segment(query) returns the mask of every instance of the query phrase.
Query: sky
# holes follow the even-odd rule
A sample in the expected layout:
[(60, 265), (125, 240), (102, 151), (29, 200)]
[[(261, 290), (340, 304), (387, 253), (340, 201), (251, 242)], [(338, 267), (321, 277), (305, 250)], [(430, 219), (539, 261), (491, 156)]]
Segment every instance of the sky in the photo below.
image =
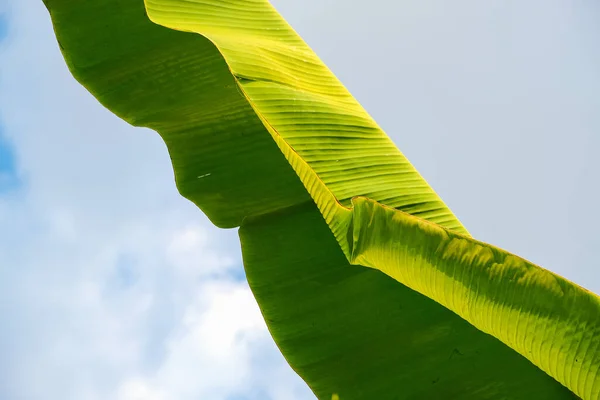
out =
[[(196, 207), (178, 195), (165, 146), (154, 132), (129, 126), (100, 106), (69, 74), (58, 49), (48, 15), (40, 0), (0, 0), (0, 327), (0, 398), (8, 400), (165, 400), (178, 399), (253, 400), (307, 400), (315, 397), (286, 363), (272, 341), (243, 276), (237, 231), (216, 229)], [(600, 247), (598, 198), (600, 194), (600, 112), (600, 5), (591, 1), (533, 0), (521, 1), (431, 0), (409, 1), (375, 0), (275, 0), (277, 8), (373, 116), (477, 239), (495, 244), (558, 273), (600, 294), (600, 271), (595, 250)]]

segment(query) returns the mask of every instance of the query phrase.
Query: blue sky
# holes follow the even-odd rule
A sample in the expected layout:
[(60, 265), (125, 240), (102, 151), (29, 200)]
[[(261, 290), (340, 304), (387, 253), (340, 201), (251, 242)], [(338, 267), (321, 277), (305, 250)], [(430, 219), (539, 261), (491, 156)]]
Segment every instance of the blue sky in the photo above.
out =
[[(244, 279), (236, 230), (218, 230), (190, 203), (177, 194), (165, 146), (154, 132), (130, 127), (103, 108), (68, 74), (54, 38), (49, 18), (41, 0), (0, 0), (0, 32), (7, 32), (0, 45), (0, 175), (9, 176), (0, 193), (0, 399), (15, 400), (172, 400), (202, 399), (229, 400), (305, 400), (315, 398), (284, 361), (270, 337)], [(600, 133), (600, 6), (593, 2), (566, 2), (558, 0), (502, 1), (421, 1), (275, 0), (274, 4), (374, 117), (476, 237), (514, 252), (600, 293), (600, 279), (596, 251), (600, 247), (598, 199)]]
[(0, 193), (12, 190), (16, 187), (18, 183), (16, 167), (16, 162), (13, 150), (11, 145), (3, 135), (0, 128)]
[[(12, 147), (3, 133), (1, 122), (0, 120), (0, 193), (13, 189), (17, 183), (15, 159)], [(8, 18), (6, 14), (0, 13), (0, 47), (6, 36), (8, 28)]]

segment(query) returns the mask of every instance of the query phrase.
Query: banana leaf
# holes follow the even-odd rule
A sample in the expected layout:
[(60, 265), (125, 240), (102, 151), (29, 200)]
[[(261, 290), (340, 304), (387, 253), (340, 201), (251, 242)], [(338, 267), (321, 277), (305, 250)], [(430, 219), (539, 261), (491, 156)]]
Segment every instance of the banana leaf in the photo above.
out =
[(293, 369), (305, 380), (318, 398), (363, 399), (600, 399), (600, 298), (565, 279), (494, 246), (474, 240), (450, 210), (369, 115), (266, 0), (45, 0), (65, 60), (74, 77), (106, 107), (130, 124), (156, 130), (168, 146), (179, 192), (202, 209), (215, 225), (225, 228), (238, 227), (248, 281), (274, 340)]

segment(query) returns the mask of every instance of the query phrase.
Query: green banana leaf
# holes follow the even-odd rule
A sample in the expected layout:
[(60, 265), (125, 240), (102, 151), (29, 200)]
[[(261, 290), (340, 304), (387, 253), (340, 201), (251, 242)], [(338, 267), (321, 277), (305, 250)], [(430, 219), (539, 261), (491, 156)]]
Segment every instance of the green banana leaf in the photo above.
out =
[(320, 399), (396, 399), (600, 399), (600, 297), (560, 277), (507, 252), (471, 238), (463, 226), (374, 121), (266, 0), (90, 0), (46, 0), (61, 50), (73, 75), (106, 107), (131, 124), (151, 128), (159, 133), (169, 148), (179, 192), (201, 208), (217, 227), (239, 227), (247, 278), (272, 335), (286, 359)]

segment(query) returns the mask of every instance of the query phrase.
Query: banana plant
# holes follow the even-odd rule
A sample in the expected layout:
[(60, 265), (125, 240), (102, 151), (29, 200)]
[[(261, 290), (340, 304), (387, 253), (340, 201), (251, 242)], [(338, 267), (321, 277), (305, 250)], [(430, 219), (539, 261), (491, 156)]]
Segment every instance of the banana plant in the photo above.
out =
[(156, 130), (168, 147), (179, 192), (198, 206), (218, 228), (238, 227), (247, 279), (272, 336), (288, 363), (307, 383), (319, 399), (600, 399), (600, 296), (509, 252), (475, 239), (368, 114), (305, 43), (266, 0), (45, 0), (61, 50), (72, 74), (104, 106), (130, 124)]

